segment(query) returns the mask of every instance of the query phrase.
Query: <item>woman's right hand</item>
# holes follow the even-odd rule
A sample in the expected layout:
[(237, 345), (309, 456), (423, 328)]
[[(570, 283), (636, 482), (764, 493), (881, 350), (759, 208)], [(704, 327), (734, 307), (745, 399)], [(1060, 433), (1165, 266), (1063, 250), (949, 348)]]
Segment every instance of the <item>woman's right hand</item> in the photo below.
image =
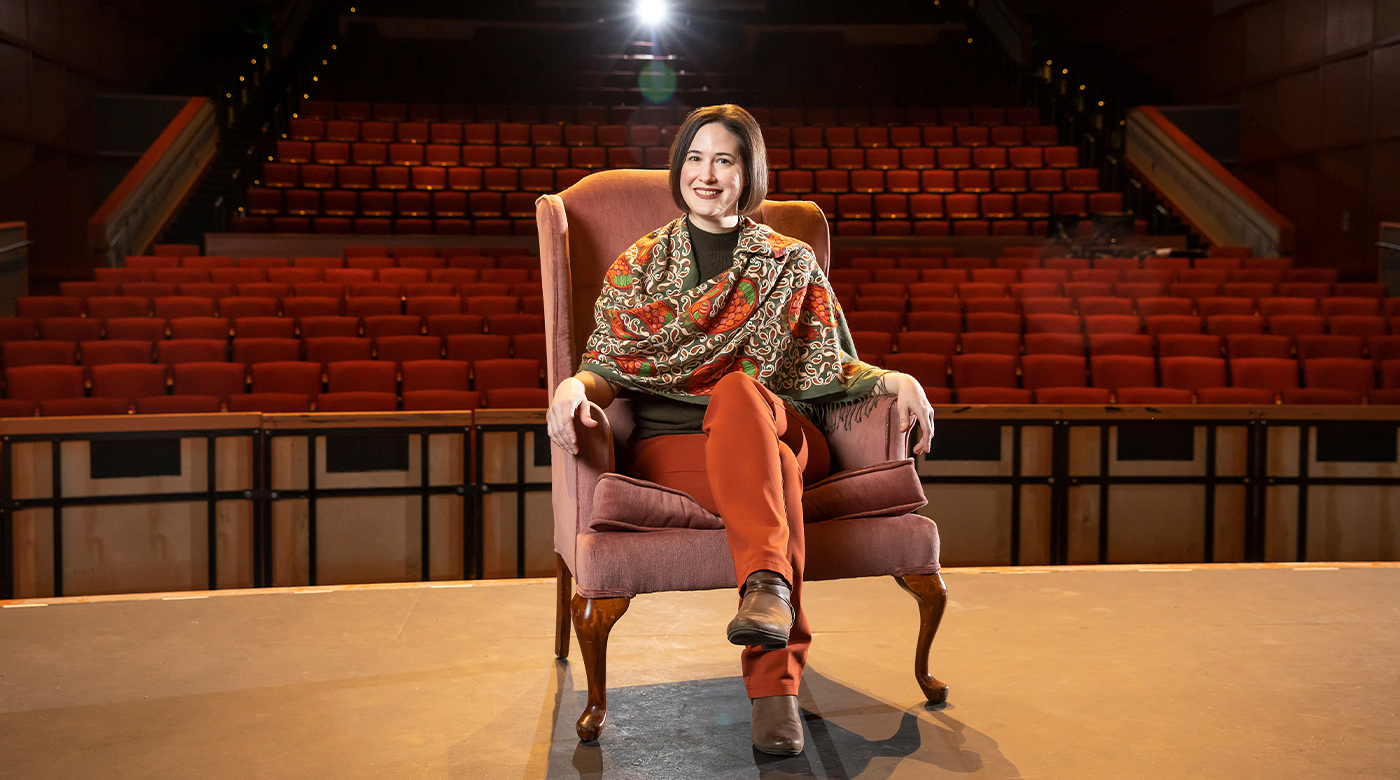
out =
[(590, 414), (589, 402), (583, 382), (576, 377), (571, 376), (562, 381), (556, 389), (547, 413), (547, 429), (550, 440), (564, 452), (575, 455), (578, 453), (577, 437), (572, 422), (576, 412), (583, 425), (594, 428), (598, 423)]

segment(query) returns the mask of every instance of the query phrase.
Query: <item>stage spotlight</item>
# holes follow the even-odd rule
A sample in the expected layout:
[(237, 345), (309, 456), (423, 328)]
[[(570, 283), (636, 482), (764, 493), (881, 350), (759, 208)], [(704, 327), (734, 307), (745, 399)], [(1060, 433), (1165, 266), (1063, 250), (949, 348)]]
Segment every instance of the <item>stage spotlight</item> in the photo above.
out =
[(636, 16), (643, 25), (657, 27), (665, 21), (668, 10), (664, 0), (638, 0), (635, 9)]

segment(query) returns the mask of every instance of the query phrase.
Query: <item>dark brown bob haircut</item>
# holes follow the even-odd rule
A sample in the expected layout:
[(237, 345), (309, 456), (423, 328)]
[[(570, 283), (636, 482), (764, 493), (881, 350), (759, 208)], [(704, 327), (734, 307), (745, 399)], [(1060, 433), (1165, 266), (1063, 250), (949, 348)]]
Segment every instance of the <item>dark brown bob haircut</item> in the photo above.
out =
[(671, 148), (669, 178), (673, 200), (683, 213), (690, 211), (680, 190), (680, 172), (695, 136), (702, 127), (711, 123), (721, 124), (738, 139), (744, 172), (744, 185), (738, 203), (738, 211), (743, 216), (758, 210), (767, 194), (768, 172), (765, 146), (759, 125), (749, 112), (736, 105), (725, 104), (698, 108), (689, 114), (680, 128)]

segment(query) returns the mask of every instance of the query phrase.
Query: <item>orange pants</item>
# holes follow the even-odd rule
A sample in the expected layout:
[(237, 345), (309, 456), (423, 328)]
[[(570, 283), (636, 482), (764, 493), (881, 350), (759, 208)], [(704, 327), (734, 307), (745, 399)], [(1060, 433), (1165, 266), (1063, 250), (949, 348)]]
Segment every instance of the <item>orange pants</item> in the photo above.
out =
[(702, 434), (660, 436), (641, 440), (633, 444), (633, 476), (686, 492), (705, 508), (723, 518), (738, 583), (742, 584), (751, 573), (765, 569), (780, 573), (792, 585), (792, 605), (797, 614), (786, 649), (770, 650), (748, 647), (742, 652), (741, 665), (749, 697), (796, 695), (812, 635), (800, 603), (805, 553), (801, 500), (803, 484), (823, 478), (830, 470), (830, 457), (825, 440), (815, 426), (785, 404), (782, 399), (745, 374), (730, 373), (715, 386), (704, 420)]

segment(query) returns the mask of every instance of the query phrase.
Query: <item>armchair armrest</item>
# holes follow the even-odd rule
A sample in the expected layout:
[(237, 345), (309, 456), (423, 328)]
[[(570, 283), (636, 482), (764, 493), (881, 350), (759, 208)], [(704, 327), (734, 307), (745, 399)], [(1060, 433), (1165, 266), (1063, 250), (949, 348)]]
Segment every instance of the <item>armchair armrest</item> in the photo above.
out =
[(824, 430), (833, 459), (833, 472), (857, 469), (892, 460), (909, 458), (909, 433), (900, 431), (896, 395), (878, 395), (868, 400), (829, 412), (826, 417)]
[(591, 428), (583, 425), (576, 415), (573, 422), (579, 451), (577, 455), (567, 454), (553, 445), (552, 470), (555, 550), (565, 559), (570, 571), (574, 571), (574, 553), (577, 534), (585, 530), (593, 513), (594, 495), (600, 475), (616, 470), (615, 451), (611, 424), (604, 410), (596, 404), (589, 402), (590, 415), (599, 423)]

